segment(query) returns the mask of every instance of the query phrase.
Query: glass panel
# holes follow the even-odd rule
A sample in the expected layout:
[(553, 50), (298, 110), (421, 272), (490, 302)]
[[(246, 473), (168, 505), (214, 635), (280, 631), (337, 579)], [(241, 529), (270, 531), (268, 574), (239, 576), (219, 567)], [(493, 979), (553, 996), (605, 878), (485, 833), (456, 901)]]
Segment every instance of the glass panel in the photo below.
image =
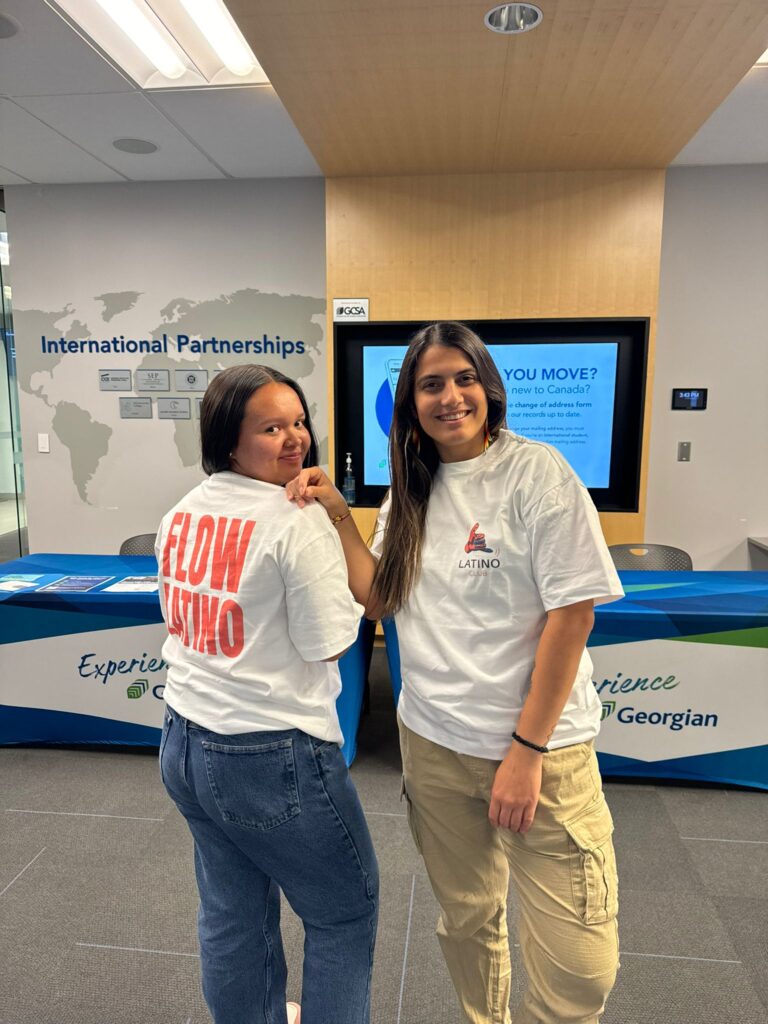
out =
[(28, 553), (26, 514), (24, 498), (23, 466), (20, 439), (18, 395), (11, 299), (10, 257), (5, 214), (0, 191), (0, 563)]

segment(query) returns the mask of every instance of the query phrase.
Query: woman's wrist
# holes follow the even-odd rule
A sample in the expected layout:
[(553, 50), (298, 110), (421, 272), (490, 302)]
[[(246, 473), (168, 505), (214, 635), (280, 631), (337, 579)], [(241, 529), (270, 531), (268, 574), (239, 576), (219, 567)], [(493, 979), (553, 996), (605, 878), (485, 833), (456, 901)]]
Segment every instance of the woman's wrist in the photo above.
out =
[(333, 513), (330, 509), (326, 510), (329, 516), (332, 525), (337, 526), (346, 520), (351, 516), (351, 509), (345, 505), (343, 510)]

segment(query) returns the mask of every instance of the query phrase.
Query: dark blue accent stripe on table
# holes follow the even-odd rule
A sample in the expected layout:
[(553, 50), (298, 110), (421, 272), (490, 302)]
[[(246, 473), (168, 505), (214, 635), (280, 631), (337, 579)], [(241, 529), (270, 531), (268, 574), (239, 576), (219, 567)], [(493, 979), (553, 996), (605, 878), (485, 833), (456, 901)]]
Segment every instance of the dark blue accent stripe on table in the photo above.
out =
[(710, 783), (719, 782), (768, 790), (768, 783), (765, 766), (768, 761), (768, 745), (651, 762), (601, 752), (597, 753), (600, 770), (604, 776), (694, 780)]
[(0, 745), (25, 745), (37, 743), (52, 744), (120, 744), (159, 747), (161, 728), (68, 712), (0, 705)]

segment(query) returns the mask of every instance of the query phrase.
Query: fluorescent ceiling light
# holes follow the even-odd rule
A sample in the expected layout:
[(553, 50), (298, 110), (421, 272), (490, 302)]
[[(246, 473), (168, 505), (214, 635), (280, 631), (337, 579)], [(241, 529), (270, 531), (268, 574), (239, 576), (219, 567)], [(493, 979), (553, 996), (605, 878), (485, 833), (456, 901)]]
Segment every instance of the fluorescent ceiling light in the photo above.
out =
[(125, 34), (141, 51), (161, 74), (173, 80), (180, 78), (186, 71), (184, 64), (179, 60), (171, 47), (132, 0), (96, 0), (99, 4)]
[(60, 12), (65, 19), (88, 37), (143, 89), (173, 89), (193, 87), (269, 84), (267, 77), (222, 0), (44, 0), (47, 4)]
[(761, 66), (768, 65), (768, 48), (758, 59), (756, 62), (756, 66)]
[(237, 76), (245, 76), (251, 73), (258, 63), (253, 53), (233, 19), (221, 0), (181, 0), (182, 4), (199, 28), (205, 35), (210, 45), (227, 69)]

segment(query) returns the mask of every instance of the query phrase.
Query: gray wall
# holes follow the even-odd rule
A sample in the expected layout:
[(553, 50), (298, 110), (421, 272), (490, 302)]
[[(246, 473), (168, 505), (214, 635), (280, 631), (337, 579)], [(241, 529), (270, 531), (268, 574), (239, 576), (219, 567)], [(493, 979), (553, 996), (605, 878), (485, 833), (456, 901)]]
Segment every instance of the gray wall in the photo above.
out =
[[(747, 536), (768, 534), (768, 165), (672, 168), (667, 173), (645, 540), (679, 545), (691, 553), (696, 569), (768, 568), (768, 562), (748, 553)], [(670, 408), (672, 387), (709, 387), (709, 405), (705, 412), (673, 412)], [(692, 461), (688, 464), (676, 462), (679, 440), (692, 441)]]
[[(116, 552), (125, 536), (154, 531), (164, 512), (201, 479), (195, 394), (181, 396), (175, 371), (206, 370), (208, 374), (240, 362), (265, 362), (302, 381), (314, 416), (322, 453), (327, 450), (328, 400), (325, 324), (325, 257), (324, 182), (318, 178), (273, 180), (11, 187), (5, 190), (13, 257), (14, 305), (21, 421), (31, 551)], [(210, 347), (200, 354), (170, 343), (167, 355), (45, 352), (41, 339), (92, 340), (162, 338), (163, 334), (201, 339), (281, 339), (283, 348), (266, 355), (218, 354)], [(131, 370), (135, 396), (139, 369), (161, 369), (170, 373), (171, 392), (152, 395), (152, 420), (121, 419), (118, 392), (100, 390), (101, 371)], [(191, 420), (158, 420), (158, 398), (190, 398)], [(37, 433), (49, 434), (50, 454), (38, 453)]]

